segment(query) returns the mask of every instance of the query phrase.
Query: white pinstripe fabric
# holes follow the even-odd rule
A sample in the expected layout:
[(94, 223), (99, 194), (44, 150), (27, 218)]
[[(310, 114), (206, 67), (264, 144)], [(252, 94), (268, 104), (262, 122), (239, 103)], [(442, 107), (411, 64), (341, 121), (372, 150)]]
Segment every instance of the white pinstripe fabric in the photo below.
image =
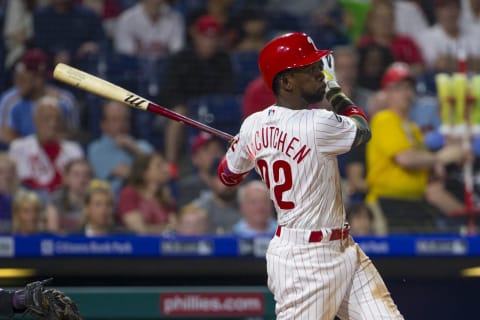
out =
[(267, 252), (267, 263), (268, 285), (275, 297), (276, 305), (277, 320), (332, 320), (337, 314), (342, 320), (403, 319), (393, 301), (378, 272), (372, 263), (357, 244), (350, 238), (344, 241), (344, 247), (341, 240), (310, 243), (301, 230), (287, 229), (282, 229), (282, 234), (272, 239)]
[[(264, 161), (271, 166), (278, 161), (284, 161), (288, 163), (293, 177), (291, 187), (282, 191), (282, 200), (291, 202), (295, 204), (292, 209), (279, 208), (274, 190), (275, 185), (281, 185), (285, 181), (284, 173), (280, 172), (277, 182), (271, 167), (269, 175), (272, 182), (270, 190), (270, 196), (275, 202), (279, 224), (298, 229), (318, 229), (322, 227), (338, 228), (342, 226), (344, 221), (344, 210), (341, 192), (340, 179), (336, 155), (346, 152), (350, 149), (356, 134), (356, 125), (350, 118), (336, 115), (332, 112), (323, 109), (305, 110), (294, 110), (276, 106), (272, 106), (260, 112), (253, 114), (245, 120), (236, 138), (238, 142), (235, 147), (228, 150), (226, 156), (229, 169), (235, 173), (242, 173), (254, 168), (259, 160)], [(309, 151), (300, 163), (295, 156), (303, 146)], [(285, 148), (279, 148), (276, 140), (280, 135), (285, 137)], [(287, 156), (287, 146), (293, 141), (293, 148)], [(279, 134), (271, 135), (271, 130)]]

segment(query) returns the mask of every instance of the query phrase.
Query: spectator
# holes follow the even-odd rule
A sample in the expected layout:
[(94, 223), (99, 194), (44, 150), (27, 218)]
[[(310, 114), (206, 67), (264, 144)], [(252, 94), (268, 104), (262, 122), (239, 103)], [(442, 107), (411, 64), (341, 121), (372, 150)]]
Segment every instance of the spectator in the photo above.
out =
[[(366, 148), (368, 190), (367, 201), (370, 204), (375, 217), (375, 232), (382, 234), (387, 233), (387, 222), (390, 233), (405, 232), (435, 232), (435, 225), (437, 218), (441, 217), (441, 213), (437, 208), (441, 206), (436, 202), (436, 209), (424, 199), (430, 171), (450, 163), (463, 161), (466, 156), (465, 151), (458, 145), (447, 146), (436, 152), (431, 152), (426, 149), (420, 128), (408, 118), (414, 95), (414, 83), (413, 76), (407, 65), (400, 63), (395, 63), (387, 71), (382, 80), (383, 89), (389, 104), (385, 110), (380, 111), (374, 115), (371, 121), (372, 138)], [(442, 190), (444, 202), (450, 201), (451, 197), (446, 190)]]
[(242, 107), (242, 113), (244, 119), (250, 115), (254, 113), (262, 110), (271, 105), (275, 103), (275, 97), (273, 93), (266, 85), (262, 77), (259, 76), (250, 82), (246, 88), (243, 96)]
[(358, 86), (364, 89), (374, 91), (380, 90), (381, 86), (380, 84), (383, 74), (389, 65), (394, 62), (394, 57), (389, 49), (377, 44), (374, 43), (358, 48), (359, 57), (358, 64)]
[(180, 179), (178, 185), (179, 194), (178, 201), (178, 206), (183, 206), (189, 203), (193, 200), (201, 195), (201, 193), (209, 191), (212, 184), (212, 179), (216, 179), (216, 172), (212, 172), (212, 168), (216, 168), (217, 160), (221, 157), (223, 149), (219, 140), (210, 134), (203, 132), (195, 137), (192, 143), (191, 150), (191, 160), (195, 170), (190, 174)]
[(344, 9), (346, 17), (345, 20), (345, 26), (352, 41), (355, 42), (361, 37), (365, 29), (365, 24), (367, 21), (367, 13), (372, 5), (382, 2), (389, 4), (393, 2), (395, 15), (394, 16), (396, 33), (404, 34), (413, 37), (419, 32), (425, 30), (428, 26), (429, 20), (423, 7), (427, 1), (407, 0), (373, 0), (369, 1), (347, 0), (342, 0), (341, 3)]
[(12, 214), (13, 220), (13, 234), (18, 235), (30, 235), (38, 233), (42, 231), (41, 224), (42, 208), (42, 202), (39, 196), (34, 191), (19, 191), (15, 196), (13, 202)]
[(366, 148), (365, 146), (360, 146), (356, 148), (351, 150), (345, 155), (344, 160), (344, 167), (346, 188), (345, 193), (348, 196), (344, 200), (347, 204), (352, 202), (363, 201), (365, 198), (368, 191), (368, 184), (366, 178), (366, 158), (365, 154)]
[(123, 0), (80, 0), (80, 2), (85, 6), (93, 10), (100, 18), (104, 29), (106, 34), (109, 38), (113, 37), (114, 30), (116, 29), (117, 20), (123, 9)]
[(357, 46), (361, 47), (373, 44), (377, 44), (390, 50), (395, 60), (410, 64), (412, 70), (415, 75), (420, 75), (423, 71), (423, 60), (421, 51), (413, 39), (408, 36), (396, 33), (395, 26), (395, 16), (393, 3), (389, 1), (382, 1), (380, 2), (374, 2), (370, 8), (367, 14), (365, 33), (358, 41)]
[(373, 224), (374, 218), (373, 214), (371, 210), (365, 203), (361, 202), (352, 203), (347, 207), (346, 214), (346, 218), (350, 226), (350, 234), (354, 236), (368, 236), (374, 234), (373, 229)]
[(153, 154), (138, 156), (134, 162), (126, 185), (120, 192), (118, 202), (118, 211), (120, 219), (124, 226), (129, 230), (138, 234), (161, 234), (173, 230), (175, 222), (175, 203), (169, 192), (167, 185), (169, 178), (169, 170), (168, 165), (163, 156), (157, 152)]
[(236, 42), (233, 51), (240, 52), (259, 52), (263, 47), (267, 41), (267, 23), (265, 15), (256, 10), (247, 8), (239, 12), (236, 17), (237, 24), (236, 29), (237, 29)]
[(475, 29), (480, 30), (480, 0), (461, 0), (461, 13), (460, 18), (462, 30)]
[(17, 61), (23, 54), (30, 41), (33, 34), (33, 13), (35, 9), (46, 2), (45, 0), (41, 1), (31, 0), (8, 0), (6, 3), (5, 22), (3, 32), (6, 47), (5, 60), (5, 66), (7, 69), (11, 69)]
[(191, 236), (206, 235), (208, 231), (208, 213), (203, 208), (190, 204), (182, 207), (178, 215), (178, 221), (176, 225), (175, 234), (183, 236)]
[(3, 93), (0, 101), (1, 119), (1, 138), (4, 143), (9, 144), (13, 139), (33, 134), (35, 130), (33, 118), (33, 111), (35, 102), (40, 98), (46, 95), (49, 95), (58, 97), (65, 121), (66, 125), (62, 130), (64, 135), (71, 136), (78, 129), (79, 123), (78, 106), (77, 102), (71, 93), (47, 83), (49, 73), (49, 58), (46, 53), (38, 49), (30, 49), (25, 52), (20, 61), (16, 64), (14, 72), (14, 87)]
[(114, 222), (114, 198), (108, 182), (101, 180), (95, 180), (97, 179), (91, 181), (86, 191), (83, 203), (83, 217), (84, 223), (83, 234), (88, 237), (104, 236), (117, 233), (124, 233), (120, 229), (116, 228)]
[(132, 7), (124, 11), (119, 18), (114, 33), (113, 43), (115, 51), (122, 54), (139, 57), (147, 57), (156, 58), (165, 57), (180, 50), (184, 47), (185, 39), (185, 27), (183, 17), (170, 6), (167, 0), (142, 0)]
[(40, 48), (50, 54), (53, 58), (54, 65), (60, 62), (73, 65), (94, 72), (90, 69), (96, 65), (91, 63), (97, 58), (100, 47), (105, 39), (103, 27), (100, 19), (94, 11), (80, 4), (75, 4), (73, 0), (51, 0), (51, 4), (44, 7), (40, 8), (34, 12), (34, 28), (33, 45)]
[(339, 1), (333, 0), (322, 0), (319, 5), (310, 12), (306, 18), (308, 22), (306, 29), (307, 32), (311, 37), (315, 43), (321, 43), (323, 48), (327, 49), (331, 49), (337, 46), (344, 45), (348, 45), (350, 42), (345, 25), (345, 13)]
[(233, 0), (205, 0), (199, 5), (197, 9), (187, 12), (187, 27), (190, 28), (196, 23), (197, 19), (203, 16), (207, 15), (215, 19), (222, 27), (227, 33), (226, 37), (229, 41), (231, 36), (228, 31), (229, 31), (231, 21), (233, 21), (234, 8), (233, 8), (235, 1)]
[[(171, 57), (165, 75), (165, 85), (161, 94), (161, 99), (165, 105), (172, 106), (174, 111), (183, 114), (187, 114), (187, 103), (191, 98), (214, 93), (233, 94), (234, 90), (233, 79), (234, 79), (232, 63), (228, 54), (222, 50), (222, 43), (223, 29), (221, 24), (214, 18), (210, 16), (202, 16), (195, 21), (190, 31), (193, 41), (193, 46), (185, 49)], [(183, 124), (175, 121), (169, 121), (165, 129), (165, 158), (172, 165), (183, 162), (187, 159), (181, 157), (181, 146), (186, 145)]]
[(480, 41), (479, 32), (472, 30), (461, 30), (460, 21), (460, 0), (435, 0), (435, 11), (436, 23), (425, 31), (419, 34), (417, 42), (422, 50), (427, 69), (432, 72), (453, 72), (458, 71), (458, 59), (464, 55), (465, 56), (469, 71), (476, 72), (480, 71)]
[(83, 152), (79, 143), (63, 139), (59, 134), (63, 119), (59, 99), (52, 97), (46, 96), (41, 98), (36, 102), (33, 115), (36, 129), (36, 134), (13, 140), (10, 146), (9, 151), (11, 157), (16, 160), (19, 176), (23, 185), (28, 188), (44, 193), (47, 196), (62, 185), (62, 176), (63, 170), (66, 164), (74, 159), (83, 158)]
[(8, 156), (8, 153), (2, 152), (0, 154), (0, 234), (10, 233), (12, 226), (12, 218), (11, 214), (12, 210), (12, 205), (13, 197), (15, 193), (19, 188), (18, 174), (17, 175), (15, 162)]
[(368, 109), (368, 102), (373, 92), (370, 90), (362, 88), (358, 84), (358, 73), (359, 55), (356, 47), (349, 45), (342, 46), (337, 46), (333, 48), (333, 54), (335, 61), (335, 71), (337, 78), (342, 84), (342, 90), (347, 96), (352, 97), (353, 101), (368, 114), (370, 113)]
[(309, 15), (321, 6), (325, 6), (332, 2), (332, 0), (299, 0), (295, 1), (273, 0), (266, 0), (266, 4), (265, 6), (272, 28), (278, 33), (289, 32), (293, 30), (304, 31), (310, 21), (309, 19)]
[[(359, 60), (358, 53), (356, 47), (350, 45), (334, 47), (333, 54), (335, 61), (335, 72), (339, 83), (342, 83), (342, 90), (347, 96), (352, 97), (352, 100), (369, 115), (373, 114), (373, 110), (369, 110), (370, 105), (369, 101), (373, 92), (358, 85), (358, 70), (357, 68)], [(338, 156), (339, 164), (343, 164), (347, 190), (345, 194), (349, 196), (345, 200), (347, 204), (351, 201), (362, 200), (365, 196), (367, 189), (365, 162), (365, 145), (362, 144), (356, 148), (354, 148), (347, 153)]]
[(219, 235), (226, 234), (231, 234), (233, 230), (233, 226), (238, 222), (241, 217), (236, 197), (238, 188), (236, 187), (228, 187), (222, 184), (219, 179), (213, 179), (211, 186), (211, 190), (203, 193), (191, 203), (202, 208), (208, 212), (208, 220), (209, 224), (208, 231), (211, 234), (215, 234)]
[(54, 191), (51, 196), (46, 207), (46, 230), (56, 233), (70, 233), (78, 229), (83, 223), (83, 216), (82, 212), (83, 202), (87, 188), (93, 176), (92, 168), (88, 160), (81, 158), (73, 160), (66, 164), (63, 176), (62, 187), (58, 190)]
[(122, 187), (130, 172), (130, 168), (135, 157), (139, 155), (152, 153), (154, 149), (147, 141), (137, 140), (130, 134), (130, 118), (131, 110), (118, 102), (108, 101), (103, 105), (103, 116), (101, 122), (101, 126), (102, 136), (98, 139), (93, 141), (88, 145), (87, 152), (89, 161), (93, 168), (95, 175), (98, 179), (105, 180), (109, 182), (116, 198), (121, 187)]
[(397, 34), (405, 35), (414, 40), (417, 34), (425, 30), (429, 27), (429, 22), (425, 12), (422, 6), (422, 1), (414, 0), (395, 0), (397, 1), (392, 1), (395, 9), (395, 29)]
[(278, 224), (274, 218), (274, 212), (269, 190), (262, 181), (257, 180), (253, 180), (241, 186), (238, 191), (238, 200), (240, 212), (242, 217), (233, 227), (233, 233), (238, 236), (249, 237), (259, 235), (273, 235), (275, 232)]

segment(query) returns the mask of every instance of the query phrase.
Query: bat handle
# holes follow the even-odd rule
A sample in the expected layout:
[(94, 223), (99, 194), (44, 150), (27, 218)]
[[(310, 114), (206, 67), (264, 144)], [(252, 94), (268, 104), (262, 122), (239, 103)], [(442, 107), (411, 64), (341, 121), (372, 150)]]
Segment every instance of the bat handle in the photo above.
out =
[(189, 118), (183, 115), (170, 110), (152, 103), (149, 103), (147, 110), (153, 113), (159, 114), (167, 117), (175, 121), (183, 123), (199, 129), (209, 133), (229, 142), (233, 140), (233, 136), (229, 134), (215, 128), (209, 126), (200, 122)]

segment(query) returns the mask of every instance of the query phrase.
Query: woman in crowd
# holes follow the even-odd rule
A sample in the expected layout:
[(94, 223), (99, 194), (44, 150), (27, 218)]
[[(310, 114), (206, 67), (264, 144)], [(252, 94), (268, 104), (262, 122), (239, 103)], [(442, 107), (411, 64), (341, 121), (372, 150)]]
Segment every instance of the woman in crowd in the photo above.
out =
[(169, 166), (162, 155), (158, 153), (138, 156), (133, 163), (130, 175), (127, 180), (127, 184), (120, 192), (118, 202), (118, 211), (120, 219), (127, 229), (138, 234), (158, 234), (171, 231), (175, 221), (175, 205), (174, 200), (170, 194), (167, 184), (169, 180)]
[(46, 227), (48, 231), (59, 233), (69, 233), (80, 228), (83, 222), (82, 206), (84, 197), (90, 181), (93, 177), (92, 168), (88, 160), (82, 158), (71, 161), (66, 165), (64, 175), (62, 188), (54, 192), (46, 208)]
[(13, 201), (12, 211), (13, 223), (13, 234), (22, 235), (30, 235), (39, 233), (42, 231), (41, 222), (42, 211), (43, 207), (40, 198), (36, 192), (30, 191), (20, 191), (17, 192)]

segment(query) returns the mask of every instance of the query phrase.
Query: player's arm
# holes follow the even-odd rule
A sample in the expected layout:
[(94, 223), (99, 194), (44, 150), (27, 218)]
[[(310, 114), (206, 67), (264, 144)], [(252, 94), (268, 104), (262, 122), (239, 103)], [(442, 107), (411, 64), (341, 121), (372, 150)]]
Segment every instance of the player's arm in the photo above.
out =
[(249, 157), (245, 147), (243, 147), (239, 141), (239, 134), (233, 139), (229, 148), (217, 167), (217, 173), (218, 177), (223, 184), (227, 186), (235, 186), (241, 183), (248, 174), (250, 170), (253, 166), (253, 164)]
[(322, 59), (323, 65), (323, 72), (325, 76), (325, 81), (327, 86), (326, 97), (333, 109), (336, 113), (351, 118), (355, 123), (357, 127), (356, 135), (352, 147), (355, 147), (370, 140), (371, 136), (370, 126), (369, 126), (367, 117), (363, 110), (354, 104), (352, 100), (343, 93), (339, 84), (337, 83), (334, 71), (334, 63), (333, 56), (330, 54)]
[(234, 173), (228, 168), (228, 164), (226, 159), (226, 155), (224, 155), (224, 156), (220, 162), (220, 163), (217, 170), (217, 174), (220, 180), (224, 185), (229, 186), (235, 186), (241, 183), (244, 179), (248, 172), (243, 173), (239, 174)]

